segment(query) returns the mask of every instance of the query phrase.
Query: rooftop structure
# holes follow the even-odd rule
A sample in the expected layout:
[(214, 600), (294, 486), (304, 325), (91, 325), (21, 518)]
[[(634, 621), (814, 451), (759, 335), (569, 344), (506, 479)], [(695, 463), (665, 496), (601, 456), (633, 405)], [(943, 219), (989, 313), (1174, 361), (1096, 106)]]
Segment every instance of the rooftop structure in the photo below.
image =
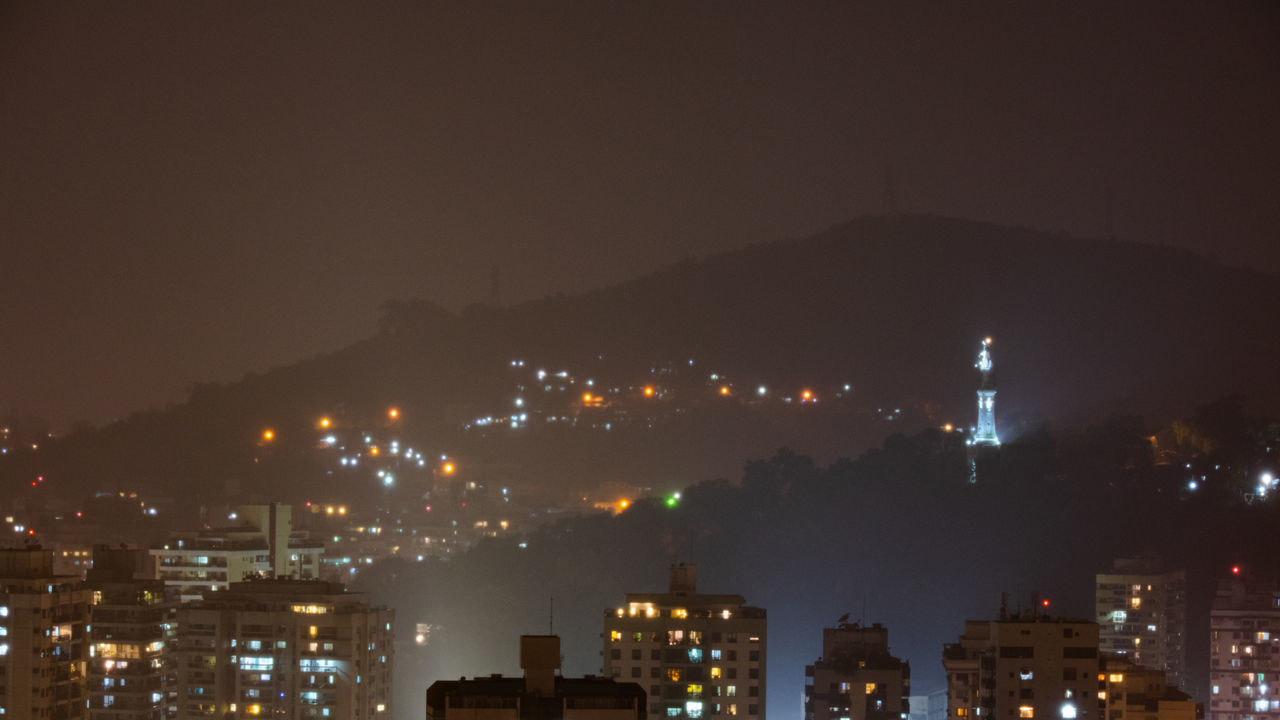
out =
[(323, 544), (308, 539), (305, 533), (293, 532), (291, 506), (273, 503), (269, 505), (243, 506), (236, 512), (243, 522), (239, 526), (176, 534), (161, 546), (150, 551), (154, 564), (154, 576), (179, 590), (183, 602), (202, 598), (207, 592), (227, 589), (230, 584), (253, 577), (265, 577), (310, 579), (319, 577)]
[(427, 720), (587, 720), (643, 720), (645, 716), (645, 692), (639, 685), (595, 677), (567, 678), (560, 676), (560, 645), (558, 636), (521, 636), (520, 655), (524, 678), (504, 678), (499, 675), (469, 680), (441, 681), (432, 684), (427, 691)]
[(805, 706), (805, 720), (899, 720), (909, 713), (910, 665), (889, 653), (888, 630), (878, 623), (868, 627), (842, 622), (838, 627), (823, 629), (823, 655), (812, 665), (806, 667)]

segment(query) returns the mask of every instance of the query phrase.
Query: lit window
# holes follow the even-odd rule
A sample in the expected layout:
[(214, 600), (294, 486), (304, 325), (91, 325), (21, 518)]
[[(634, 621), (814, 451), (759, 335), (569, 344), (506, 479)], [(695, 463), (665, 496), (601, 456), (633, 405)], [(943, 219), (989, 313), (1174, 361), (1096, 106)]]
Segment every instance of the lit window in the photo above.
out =
[(875, 692), (877, 687), (875, 683), (865, 683), (865, 694), (870, 695)]
[(622, 632), (615, 630), (611, 632), (610, 638), (611, 642), (616, 642), (621, 641), (622, 637)]
[(1019, 707), (1019, 718), (1034, 718), (1034, 710), (1032, 706), (1024, 705)]
[(1130, 599), (1130, 608), (1137, 609), (1141, 607), (1141, 598), (1135, 597)]
[(1064, 703), (1060, 709), (1060, 717), (1064, 720), (1075, 720), (1077, 717), (1077, 708), (1075, 704), (1071, 703)]
[(679, 681), (681, 678), (681, 672), (679, 668), (667, 668), (666, 673), (667, 679), (671, 681)]
[(1109, 683), (1124, 683), (1124, 674), (1110, 674), (1107, 679)]
[(720, 667), (711, 667), (710, 670), (710, 679), (720, 679), (722, 676), (722, 671)]

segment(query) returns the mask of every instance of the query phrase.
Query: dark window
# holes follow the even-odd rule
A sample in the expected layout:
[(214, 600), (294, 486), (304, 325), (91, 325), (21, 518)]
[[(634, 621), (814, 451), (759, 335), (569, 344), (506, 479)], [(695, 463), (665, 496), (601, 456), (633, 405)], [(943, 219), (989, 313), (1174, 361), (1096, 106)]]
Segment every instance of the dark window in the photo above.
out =
[(748, 715), (759, 715), (759, 705), (755, 704), (750, 704), (748, 707)]
[(1034, 658), (1034, 647), (1030, 646), (1001, 646), (999, 654), (1001, 658)]
[(737, 661), (737, 650), (730, 650), (728, 653), (728, 660), (732, 662)]
[(621, 653), (620, 649), (612, 649), (611, 652), (611, 658), (614, 660), (621, 660)]
[(737, 668), (730, 667), (732, 668), (727, 668), (727, 675), (728, 679), (737, 679)]
[(722, 633), (718, 632), (711, 632), (711, 643), (718, 643), (722, 642)]
[(656, 666), (652, 667), (651, 666), (650, 675), (651, 678), (661, 678), (661, 673), (660, 668)]
[(749, 653), (749, 661), (754, 662), (758, 662), (760, 658), (760, 652), (757, 650), (751, 650)]
[(651, 661), (660, 661), (660, 650), (651, 650), (650, 657)]
[(749, 679), (758, 679), (759, 675), (759, 668), (751, 668), (748, 670), (749, 674)]
[(1065, 647), (1063, 650), (1063, 657), (1073, 659), (1091, 659), (1097, 657), (1097, 647)]
[(641, 660), (642, 656), (642, 651), (638, 649), (633, 649), (631, 653), (631, 659), (636, 661)]
[(641, 668), (637, 666), (631, 668), (631, 678), (641, 678)]
[(1073, 681), (1077, 680), (1077, 669), (1068, 667), (1063, 669), (1063, 681)]
[(750, 686), (748, 689), (748, 697), (759, 697), (759, 690), (758, 686)]
[(1019, 698), (1028, 700), (1034, 698), (1033, 688), (1020, 688), (1019, 694)]

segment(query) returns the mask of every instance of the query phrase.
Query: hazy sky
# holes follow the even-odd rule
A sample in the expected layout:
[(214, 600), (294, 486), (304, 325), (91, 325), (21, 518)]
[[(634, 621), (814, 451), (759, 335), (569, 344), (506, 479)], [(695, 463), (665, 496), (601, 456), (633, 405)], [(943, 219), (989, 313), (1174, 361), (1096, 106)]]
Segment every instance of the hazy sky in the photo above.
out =
[(609, 3), (5, 3), (0, 13), (0, 409), (21, 408), (65, 424), (80, 417), (98, 421), (180, 397), (190, 381), (231, 378), (341, 346), (370, 333), (383, 299), (418, 296), (455, 308), (490, 297), (490, 268), (498, 263), (504, 302), (607, 284), (682, 258), (810, 232), (883, 207), (886, 171), (892, 165), (900, 208), (1088, 234), (1103, 234), (1109, 211), (1119, 237), (1183, 245), (1274, 273), (1280, 272), (1280, 140), (1280, 5), (1273, 3), (987, 3), (763, 4), (736, 2)]

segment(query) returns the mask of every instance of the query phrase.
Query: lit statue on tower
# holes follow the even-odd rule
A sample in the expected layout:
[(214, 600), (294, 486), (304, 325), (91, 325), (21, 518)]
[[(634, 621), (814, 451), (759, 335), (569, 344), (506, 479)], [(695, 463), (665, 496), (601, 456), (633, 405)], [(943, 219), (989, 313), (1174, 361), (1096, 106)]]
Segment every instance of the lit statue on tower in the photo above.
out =
[(994, 403), (996, 392), (992, 371), (993, 365), (989, 348), (992, 340), (989, 336), (983, 340), (981, 349), (975, 367), (981, 372), (981, 381), (977, 391), (978, 405), (977, 423), (971, 441), (972, 445), (987, 446), (999, 446), (1000, 442), (996, 432), (994, 414)]

